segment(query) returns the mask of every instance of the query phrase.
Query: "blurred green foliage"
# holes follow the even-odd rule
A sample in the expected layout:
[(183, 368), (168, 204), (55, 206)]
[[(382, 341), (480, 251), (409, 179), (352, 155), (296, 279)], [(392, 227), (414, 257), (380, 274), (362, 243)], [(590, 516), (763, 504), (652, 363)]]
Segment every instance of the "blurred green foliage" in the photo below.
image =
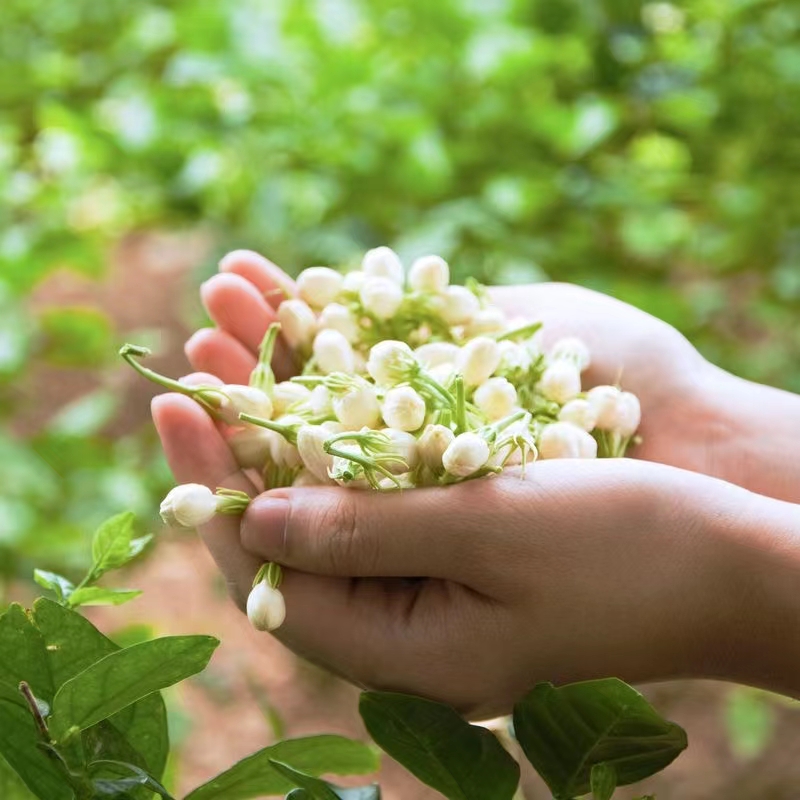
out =
[[(62, 367), (98, 365), (114, 352), (113, 332), (101, 315), (66, 308), (33, 320), (20, 311), (25, 296), (55, 266), (101, 277), (109, 247), (131, 230), (205, 227), (219, 252), (231, 246), (259, 249), (292, 271), (316, 263), (343, 263), (377, 243), (392, 243), (407, 257), (434, 250), (450, 259), (456, 276), (499, 282), (551, 279), (578, 281), (628, 300), (677, 325), (713, 360), (748, 377), (800, 391), (800, 197), (795, 180), (800, 159), (800, 4), (767, 0), (690, 0), (681, 4), (619, 0), (263, 0), (130, 2), (126, 0), (3, 0), (0, 47), (0, 414), (13, 414), (18, 386), (32, 361), (43, 359)], [(0, 547), (12, 573), (32, 551), (46, 549), (59, 564), (77, 530), (122, 507), (142, 511), (165, 475), (150, 440), (105, 440), (94, 421), (112, 415), (118, 398), (101, 394), (66, 412), (31, 443), (0, 437)]]

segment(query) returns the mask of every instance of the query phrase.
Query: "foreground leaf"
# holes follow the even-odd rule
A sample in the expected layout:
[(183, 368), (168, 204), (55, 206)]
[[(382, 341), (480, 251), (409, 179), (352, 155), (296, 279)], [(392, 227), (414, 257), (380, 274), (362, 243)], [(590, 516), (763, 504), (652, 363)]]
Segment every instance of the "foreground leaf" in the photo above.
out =
[(679, 726), (663, 719), (638, 692), (620, 680), (612, 678), (571, 684), (557, 688), (548, 683), (538, 684), (514, 709), (514, 728), (516, 736), (527, 757), (558, 800), (567, 800), (591, 791), (590, 776), (594, 766), (603, 763), (614, 769), (617, 785), (626, 785), (646, 778), (670, 764), (687, 746), (686, 734)]
[[(45, 598), (41, 598), (34, 604), (33, 619), (43, 639), (54, 684), (57, 688), (103, 657), (119, 650), (119, 646), (106, 637), (81, 615)], [(108, 721), (137, 753), (141, 754), (149, 773), (160, 779), (164, 771), (169, 747), (166, 708), (160, 693), (154, 693), (112, 716)], [(96, 752), (94, 756), (129, 761), (130, 757), (122, 756), (116, 738), (103, 737), (102, 742), (108, 747)]]
[(184, 800), (248, 800), (266, 795), (286, 793), (296, 786), (277, 771), (271, 762), (278, 761), (313, 776), (329, 773), (341, 775), (360, 775), (375, 772), (380, 765), (375, 750), (367, 744), (335, 735), (321, 735), (282, 741), (258, 751), (243, 759), (229, 769), (192, 791)]
[(120, 605), (134, 599), (143, 593), (139, 590), (130, 590), (106, 588), (95, 586), (78, 588), (69, 597), (69, 606), (73, 608), (83, 605)]
[(451, 707), (424, 699), (401, 694), (377, 692), (363, 692), (360, 699), (359, 709), (368, 731), (377, 744), (422, 781), (452, 800), (511, 800), (519, 783), (519, 767), (493, 734), (484, 728), (470, 725)]
[(54, 738), (59, 739), (71, 728), (76, 727), (81, 730), (109, 717), (144, 697), (182, 680), (204, 669), (219, 642), (210, 636), (180, 636), (161, 638), (120, 650), (102, 658), (68, 681), (58, 691), (54, 699), (51, 727)]
[(308, 800), (341, 800), (330, 784), (319, 778), (305, 774), (292, 768), (287, 765), (272, 759), (270, 762), (272, 766), (279, 774), (284, 776), (295, 787), (303, 789)]
[(175, 800), (160, 782), (136, 765), (112, 760), (102, 760), (90, 763), (88, 773), (93, 785), (96, 798), (119, 798), (127, 796), (134, 790), (143, 788), (155, 793), (165, 800)]
[(16, 691), (20, 681), (26, 680), (35, 696), (51, 704), (55, 690), (44, 641), (41, 634), (21, 606), (14, 603), (0, 617), (0, 680)]

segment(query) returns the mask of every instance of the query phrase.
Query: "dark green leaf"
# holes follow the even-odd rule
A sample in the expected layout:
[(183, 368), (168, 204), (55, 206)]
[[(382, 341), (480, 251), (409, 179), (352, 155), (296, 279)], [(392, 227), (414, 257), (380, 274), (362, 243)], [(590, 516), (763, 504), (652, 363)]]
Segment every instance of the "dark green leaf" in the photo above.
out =
[(270, 763), (277, 773), (283, 776), (296, 787), (301, 788), (305, 790), (310, 800), (339, 800), (331, 785), (319, 778), (308, 775), (271, 758)]
[(605, 763), (614, 768), (617, 785), (626, 785), (650, 776), (670, 764), (687, 745), (685, 732), (677, 725), (662, 719), (639, 693), (618, 679), (605, 679), (572, 684), (557, 688), (548, 683), (538, 684), (514, 709), (515, 734), (526, 755), (557, 798), (571, 798), (589, 792), (591, 770), (596, 764)]
[(468, 724), (453, 708), (420, 698), (394, 693), (366, 692), (361, 695), (359, 709), (368, 731), (377, 744), (421, 780), (452, 800), (501, 800), (513, 797), (519, 781), (519, 766), (489, 730)]
[(92, 553), (93, 563), (92, 572), (95, 579), (109, 570), (118, 568), (126, 564), (141, 553), (152, 537), (148, 536), (138, 538), (134, 538), (133, 533), (134, 514), (127, 512), (113, 517), (103, 523), (95, 532), (92, 543)]
[(316, 776), (328, 773), (343, 775), (360, 775), (375, 772), (380, 764), (374, 749), (367, 744), (334, 735), (321, 735), (303, 738), (284, 740), (254, 753), (191, 792), (184, 800), (248, 800), (266, 795), (286, 793), (293, 788), (293, 784), (277, 772), (271, 764), (272, 759), (291, 766), (295, 769)]
[(62, 738), (70, 728), (76, 727), (81, 730), (109, 717), (144, 697), (182, 680), (204, 669), (219, 642), (210, 636), (176, 636), (157, 639), (114, 652), (102, 658), (68, 681), (59, 689), (53, 701), (52, 729), (55, 739)]
[(88, 773), (98, 797), (109, 798), (120, 798), (141, 787), (156, 793), (165, 800), (175, 800), (161, 783), (137, 765), (113, 760), (100, 760), (90, 763)]
[(120, 605), (134, 599), (143, 593), (139, 590), (134, 590), (114, 589), (95, 586), (87, 586), (76, 590), (69, 596), (69, 605), (74, 608), (83, 605)]
[(590, 783), (593, 800), (610, 800), (616, 788), (616, 776), (614, 768), (610, 764), (604, 763), (594, 764), (591, 770), (590, 777)]
[(24, 609), (19, 604), (12, 604), (4, 614), (0, 615), (0, 681), (15, 689), (21, 681), (27, 681), (34, 695), (51, 704), (54, 694), (54, 685), (51, 675), (44, 640)]
[(34, 580), (41, 586), (54, 592), (60, 601), (70, 596), (74, 589), (74, 584), (66, 578), (56, 573), (35, 569), (34, 572)]
[(0, 682), (0, 754), (33, 793), (42, 800), (71, 800), (73, 794), (60, 767), (38, 747), (41, 739), (29, 709), (17, 688)]
[[(52, 601), (41, 598), (34, 604), (33, 617), (46, 645), (48, 661), (55, 687), (59, 687), (102, 657), (119, 650), (119, 647), (101, 633), (83, 616)], [(108, 720), (144, 759), (150, 773), (160, 778), (165, 767), (169, 746), (166, 707), (160, 693), (155, 693), (119, 712)]]

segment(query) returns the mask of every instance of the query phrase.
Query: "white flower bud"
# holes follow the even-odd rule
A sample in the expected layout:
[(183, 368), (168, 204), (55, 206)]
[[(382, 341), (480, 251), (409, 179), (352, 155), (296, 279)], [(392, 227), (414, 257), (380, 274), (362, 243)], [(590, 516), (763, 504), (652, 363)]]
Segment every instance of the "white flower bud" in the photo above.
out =
[(617, 404), (615, 426), (615, 431), (623, 437), (627, 438), (633, 435), (636, 431), (641, 421), (641, 409), (639, 399), (633, 394), (629, 392), (621, 392), (618, 399)]
[(587, 399), (595, 412), (596, 418), (596, 427), (601, 430), (614, 430), (617, 423), (617, 409), (620, 392), (616, 387), (608, 385), (602, 385), (590, 389), (587, 393)]
[(275, 435), (270, 440), (270, 458), (277, 467), (293, 469), (302, 466), (302, 461), (298, 449), (275, 431)]
[(343, 424), (337, 420), (329, 420), (321, 423), (321, 427), (328, 433), (328, 436), (331, 436), (335, 434), (344, 432), (347, 428)]
[(381, 414), (380, 406), (374, 388), (368, 384), (355, 386), (343, 394), (334, 396), (332, 402), (334, 412), (339, 421), (344, 425), (346, 429), (357, 430), (365, 427), (370, 428), (376, 428), (380, 424)]
[(507, 326), (507, 321), (505, 313), (499, 308), (491, 306), (480, 310), (473, 316), (467, 327), (467, 334), (470, 336), (476, 336), (486, 334), (503, 333)]
[(278, 320), (281, 326), (281, 333), (288, 344), (293, 349), (303, 349), (311, 343), (316, 330), (316, 319), (312, 310), (302, 299), (290, 299), (281, 303), (277, 312)]
[(192, 528), (205, 524), (213, 518), (217, 509), (218, 498), (208, 487), (198, 484), (184, 484), (173, 488), (167, 495), (160, 505), (160, 514), (163, 521), (167, 524), (175, 527)]
[(452, 363), (442, 363), (428, 370), (429, 375), (438, 383), (442, 386), (447, 386), (449, 382), (456, 372), (455, 365)]
[(336, 372), (353, 373), (355, 365), (353, 348), (342, 333), (336, 330), (324, 329), (319, 332), (314, 339), (312, 352), (318, 369), (325, 374)]
[(551, 361), (566, 361), (573, 364), (582, 372), (590, 365), (591, 359), (589, 350), (586, 344), (580, 339), (576, 337), (566, 337), (557, 341), (550, 350), (549, 356)]
[(504, 340), (497, 343), (501, 354), (499, 369), (501, 371), (514, 371), (519, 370), (526, 371), (532, 366), (532, 359), (530, 354), (525, 346), (521, 344), (507, 340)]
[(580, 372), (576, 366), (566, 361), (557, 361), (550, 364), (545, 370), (537, 386), (538, 390), (549, 400), (562, 404), (576, 397), (581, 392), (581, 383)]
[(359, 291), (359, 297), (366, 312), (370, 313), (379, 319), (389, 319), (398, 311), (403, 299), (403, 290), (399, 284), (386, 277), (371, 277), (366, 280)]
[(272, 391), (273, 412), (277, 415), (283, 414), (294, 404), (308, 401), (311, 393), (309, 389), (301, 384), (290, 381), (286, 381), (275, 384)]
[(449, 283), (449, 267), (446, 261), (437, 255), (427, 255), (414, 261), (409, 272), (409, 285), (414, 291), (422, 293), (441, 293), (446, 289)]
[(576, 398), (567, 402), (561, 409), (559, 413), (559, 421), (568, 422), (588, 432), (593, 430), (597, 421), (597, 414), (595, 409), (588, 400)]
[(370, 351), (366, 366), (367, 371), (379, 386), (392, 386), (405, 380), (409, 377), (410, 373), (417, 365), (415, 357), (410, 347), (405, 342), (390, 340), (384, 340), (373, 346)]
[(360, 334), (360, 329), (358, 321), (348, 308), (338, 303), (329, 303), (322, 311), (318, 320), (318, 325), (319, 329), (331, 329), (339, 332), (352, 344), (358, 341)]
[(541, 328), (532, 335), (522, 343), (522, 344), (528, 352), (532, 359), (535, 359), (544, 353), (543, 342), (543, 332)]
[(299, 429), (297, 436), (297, 448), (301, 458), (307, 469), (316, 479), (327, 485), (331, 483), (329, 476), (329, 470), (333, 465), (333, 457), (324, 451), (323, 446), (326, 440), (334, 434), (321, 426), (309, 425)]
[(273, 631), (282, 625), (285, 619), (286, 613), (285, 601), (283, 595), (279, 590), (272, 587), (265, 581), (260, 581), (251, 591), (248, 597), (246, 606), (248, 619), (255, 629), (261, 631)]
[(490, 459), (489, 464), (493, 466), (516, 466), (523, 464), (523, 448), (526, 456), (526, 462), (536, 460), (538, 451), (528, 420), (521, 419), (506, 428), (500, 433), (494, 454)]
[(436, 472), (440, 472), (443, 467), (442, 457), (444, 453), (456, 437), (451, 429), (443, 425), (437, 424), (427, 425), (418, 442), (419, 455), (424, 465)]
[(445, 291), (441, 308), (441, 315), (448, 325), (462, 325), (470, 322), (480, 309), (480, 303), (477, 297), (465, 287), (457, 285), (451, 285)]
[(308, 401), (308, 407), (314, 417), (323, 417), (333, 415), (332, 398), (329, 390), (323, 384), (315, 387), (311, 392)]
[(404, 282), (404, 272), (402, 263), (396, 253), (389, 247), (382, 246), (370, 250), (364, 255), (362, 263), (362, 270), (368, 277), (381, 277), (386, 278), (398, 285), (402, 286)]
[(448, 342), (430, 342), (422, 345), (416, 348), (414, 353), (419, 362), (427, 369), (433, 368), (442, 364), (454, 364), (460, 349), (456, 344)]
[(595, 458), (597, 454), (597, 444), (594, 438), (584, 430), (568, 422), (555, 422), (545, 427), (541, 434), (539, 444), (539, 456), (543, 459), (574, 458)]
[(368, 276), (361, 270), (358, 270), (347, 273), (343, 276), (342, 291), (356, 293), (358, 293), (366, 280)]
[(447, 473), (457, 477), (467, 477), (475, 473), (488, 463), (490, 455), (490, 450), (486, 441), (478, 434), (468, 432), (457, 435), (444, 452), (442, 458), (443, 465)]
[(273, 412), (272, 402), (267, 394), (259, 389), (250, 386), (233, 384), (221, 387), (222, 399), (218, 410), (221, 418), (226, 424), (239, 426), (243, 424), (239, 417), (240, 412), (266, 419), (271, 419)]
[(393, 474), (398, 475), (406, 472), (406, 471), (415, 469), (419, 461), (419, 448), (417, 439), (412, 435), (404, 431), (392, 428), (385, 428), (380, 431), (389, 437), (390, 443), (388, 446), (388, 451), (402, 458), (405, 463), (405, 467), (400, 464), (386, 464), (386, 468)]
[(386, 394), (381, 409), (381, 414), (388, 427), (404, 431), (414, 431), (421, 427), (424, 422), (427, 410), (424, 399), (412, 388), (407, 385), (391, 389)]
[(517, 403), (517, 392), (515, 388), (505, 377), (495, 377), (487, 380), (476, 389), (473, 399), (475, 404), (486, 416), (492, 422), (503, 418), (511, 414)]
[(494, 373), (500, 362), (500, 350), (496, 341), (487, 337), (476, 337), (465, 344), (461, 349), (456, 360), (456, 370), (462, 374), (466, 386), (471, 387), (477, 386), (484, 382)]
[(274, 437), (282, 438), (276, 432), (259, 427), (249, 426), (249, 427), (238, 430), (229, 437), (228, 444), (239, 466), (245, 469), (257, 469), (262, 470), (271, 456), (271, 443)]
[(342, 287), (343, 277), (338, 271), (325, 267), (311, 267), (301, 272), (297, 279), (297, 287), (299, 296), (311, 307), (321, 309), (336, 299)]

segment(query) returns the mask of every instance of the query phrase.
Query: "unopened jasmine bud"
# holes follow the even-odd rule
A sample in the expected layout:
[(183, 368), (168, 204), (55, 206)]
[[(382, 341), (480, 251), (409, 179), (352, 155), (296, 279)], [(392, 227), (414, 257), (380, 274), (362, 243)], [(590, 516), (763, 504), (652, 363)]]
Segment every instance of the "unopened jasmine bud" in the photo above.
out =
[(301, 458), (307, 469), (315, 478), (325, 484), (330, 484), (329, 471), (333, 465), (333, 457), (324, 450), (324, 442), (334, 434), (321, 426), (309, 425), (299, 429), (297, 436), (297, 448)]
[(380, 405), (375, 390), (371, 385), (365, 383), (357, 385), (342, 394), (334, 396), (332, 402), (334, 412), (339, 421), (344, 425), (346, 429), (357, 430), (365, 427), (370, 428), (376, 428), (380, 424), (381, 414)]
[(564, 361), (557, 361), (550, 364), (545, 370), (537, 386), (542, 395), (549, 400), (562, 404), (576, 397), (581, 392), (581, 380), (578, 368), (574, 364)]
[(236, 431), (228, 438), (228, 443), (239, 466), (245, 469), (263, 469), (271, 455), (270, 449), (272, 440), (276, 437), (281, 438), (279, 434), (267, 429), (256, 427), (248, 427)]
[(292, 406), (298, 403), (306, 402), (309, 399), (311, 392), (308, 388), (298, 383), (290, 381), (284, 381), (275, 385), (272, 392), (273, 412), (278, 415), (282, 415)]
[(437, 424), (427, 425), (418, 442), (419, 455), (421, 460), (427, 467), (435, 472), (441, 472), (443, 468), (443, 454), (456, 437), (451, 429), (443, 425)]
[(641, 421), (641, 408), (639, 400), (635, 395), (629, 392), (621, 392), (618, 398), (617, 403), (615, 425), (614, 430), (623, 437), (627, 438), (633, 435), (636, 431)]
[(456, 373), (456, 369), (454, 363), (443, 363), (429, 369), (428, 372), (431, 378), (433, 378), (440, 386), (447, 386)]
[(170, 526), (191, 529), (207, 523), (213, 518), (217, 511), (218, 499), (208, 487), (198, 484), (183, 484), (172, 489), (167, 495), (160, 505), (160, 514), (163, 521)]
[(559, 413), (559, 420), (565, 422), (571, 423), (588, 432), (593, 430), (597, 422), (597, 414), (595, 409), (589, 401), (585, 399), (576, 398), (567, 402), (561, 409)]
[(221, 401), (218, 411), (222, 420), (229, 425), (242, 425), (239, 414), (247, 414), (265, 419), (271, 419), (273, 411), (272, 401), (266, 393), (255, 387), (243, 385), (226, 385), (220, 389)]
[(308, 401), (308, 406), (309, 410), (314, 417), (324, 417), (333, 415), (332, 398), (328, 389), (323, 385), (318, 385), (311, 392)]
[(407, 385), (389, 390), (386, 394), (381, 409), (382, 417), (389, 427), (404, 431), (413, 431), (421, 427), (424, 422), (426, 414), (426, 405), (424, 399), (412, 388)]
[(532, 358), (526, 347), (522, 344), (507, 340), (503, 340), (498, 343), (501, 356), (500, 360), (499, 371), (506, 372), (511, 372), (519, 370), (526, 371), (532, 366)]
[(447, 324), (452, 326), (468, 324), (480, 309), (480, 303), (477, 297), (465, 287), (457, 285), (447, 287), (443, 295), (443, 301), (441, 305), (441, 314)]
[(576, 337), (566, 337), (557, 341), (550, 350), (549, 358), (553, 361), (568, 361), (576, 366), (580, 372), (584, 371), (590, 365), (591, 361), (590, 353), (586, 344), (580, 339)]
[(469, 387), (477, 386), (484, 382), (494, 373), (500, 362), (500, 350), (497, 342), (487, 337), (476, 337), (465, 344), (461, 349), (456, 360), (456, 370), (463, 375), (465, 385)]
[(432, 342), (421, 345), (413, 351), (417, 359), (427, 370), (442, 364), (454, 364), (460, 349), (456, 344), (448, 342)]
[(389, 462), (384, 466), (393, 474), (398, 475), (416, 468), (419, 462), (419, 447), (417, 439), (409, 433), (395, 428), (385, 428), (380, 431), (390, 439), (387, 448), (387, 452), (397, 456), (402, 459), (403, 463), (395, 462)]
[(496, 421), (510, 415), (517, 404), (517, 390), (506, 378), (496, 377), (487, 380), (477, 388), (474, 394), (474, 403), (486, 416), (491, 421)]
[(456, 436), (444, 452), (442, 459), (443, 465), (447, 473), (456, 477), (467, 477), (474, 474), (488, 463), (490, 455), (490, 449), (484, 438), (475, 433), (467, 432)]
[(294, 469), (300, 467), (303, 463), (298, 450), (298, 448), (285, 439), (282, 435), (276, 433), (270, 440), (270, 458), (275, 465), (282, 468)]
[(390, 340), (385, 340), (378, 343), (371, 348), (366, 367), (367, 371), (379, 386), (392, 386), (408, 379), (416, 368), (418, 368), (418, 364), (410, 347), (405, 342)]
[(297, 287), (299, 296), (310, 306), (317, 309), (321, 309), (335, 300), (341, 289), (343, 281), (343, 276), (335, 270), (325, 267), (311, 267), (301, 272), (297, 279)]
[(324, 329), (317, 334), (313, 343), (313, 355), (318, 369), (325, 374), (336, 372), (353, 373), (355, 364), (353, 348), (342, 333), (336, 330)]
[(437, 294), (443, 292), (449, 284), (449, 267), (446, 261), (437, 255), (427, 255), (414, 261), (409, 271), (409, 284), (412, 290), (422, 293), (432, 293)]
[(362, 263), (362, 270), (369, 277), (381, 277), (386, 278), (398, 285), (402, 286), (404, 282), (404, 272), (402, 263), (398, 255), (390, 247), (382, 246), (370, 250), (365, 254)]
[(370, 277), (364, 283), (359, 292), (359, 297), (365, 311), (382, 320), (391, 318), (398, 311), (403, 299), (403, 290), (399, 284), (386, 277)]
[(285, 619), (286, 611), (285, 601), (283, 595), (279, 589), (271, 587), (268, 582), (265, 580), (258, 583), (251, 591), (247, 600), (247, 616), (252, 626), (258, 631), (273, 631), (282, 625)]
[(362, 270), (358, 270), (347, 273), (343, 276), (342, 291), (358, 294), (368, 276)]
[(318, 321), (318, 327), (321, 329), (330, 329), (338, 331), (346, 338), (349, 343), (353, 344), (357, 342), (360, 336), (360, 330), (358, 322), (356, 318), (347, 307), (338, 303), (330, 303), (323, 308)]
[(545, 427), (541, 434), (539, 442), (539, 456), (543, 459), (573, 458), (595, 458), (597, 454), (597, 444), (594, 438), (584, 430), (569, 422), (555, 422)]
[(290, 299), (281, 303), (277, 312), (283, 337), (292, 349), (306, 349), (312, 342), (316, 329), (316, 319), (312, 310), (302, 299)]
[(499, 308), (490, 306), (479, 310), (472, 318), (467, 327), (467, 332), (469, 336), (475, 336), (489, 334), (498, 334), (504, 332), (507, 326), (507, 320), (503, 311)]
[(602, 385), (590, 389), (587, 393), (587, 399), (595, 412), (596, 418), (596, 427), (601, 430), (606, 430), (611, 431), (615, 429), (617, 424), (617, 410), (620, 393), (619, 389), (613, 386), (607, 385)]

